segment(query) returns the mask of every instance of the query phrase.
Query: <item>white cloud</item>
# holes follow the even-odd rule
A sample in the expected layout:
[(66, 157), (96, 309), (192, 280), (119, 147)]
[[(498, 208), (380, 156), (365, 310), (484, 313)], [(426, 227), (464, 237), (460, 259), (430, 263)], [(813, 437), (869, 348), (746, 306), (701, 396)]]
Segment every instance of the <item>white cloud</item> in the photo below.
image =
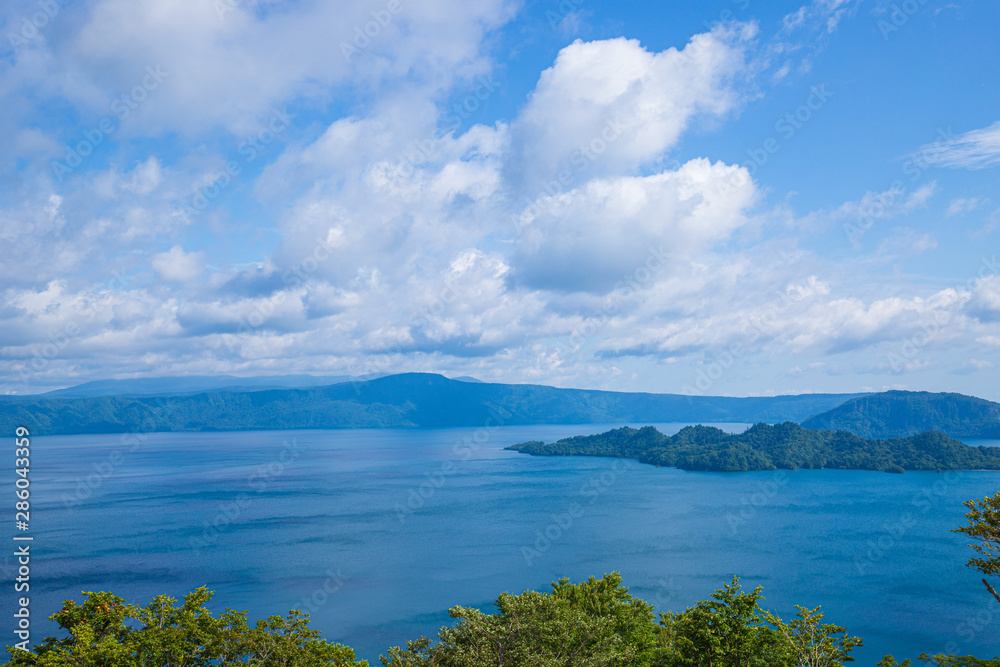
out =
[(666, 255), (657, 264), (670, 263), (675, 256), (690, 257), (726, 238), (746, 221), (745, 212), (754, 201), (756, 189), (745, 169), (697, 158), (677, 169), (650, 176), (595, 180), (582, 187), (566, 193), (540, 199), (520, 217), (521, 231), (512, 260), (515, 278), (523, 284), (542, 289), (610, 291), (618, 281), (646, 263), (652, 251)]
[[(25, 187), (21, 203), (0, 209), (0, 236), (23, 255), (16, 266), (4, 265), (0, 321), (4, 367), (16, 374), (36, 360), (35, 345), (76, 321), (85, 324), (36, 376), (48, 381), (91, 375), (203, 373), (453, 371), (489, 379), (589, 385), (634, 377), (636, 358), (660, 359), (676, 373), (739, 342), (747, 351), (809, 377), (851, 365), (814, 361), (817, 355), (894, 346), (943, 313), (950, 325), (927, 345), (938, 350), (957, 340), (999, 346), (987, 320), (997, 312), (992, 286), (917, 295), (891, 280), (860, 286), (789, 236), (780, 211), (758, 210), (761, 187), (741, 168), (706, 156), (662, 167), (682, 139), (741, 111), (769, 57), (783, 64), (776, 77), (794, 78), (793, 45), (781, 44), (760, 57), (754, 25), (730, 24), (658, 54), (627, 38), (571, 43), (540, 76), (526, 104), (506, 121), (483, 125), (453, 124), (444, 100), (493, 70), (485, 35), (510, 17), (512, 2), (433, 0), (406, 8), (369, 47), (344, 60), (338, 43), (384, 2), (340, 6), (248, 0), (220, 19), (211, 1), (97, 0), (75, 10), (78, 21), (16, 57), (0, 79), (0, 93), (29, 118), (24, 92), (69, 103), (85, 119), (107, 113), (110, 96), (128, 90), (151, 64), (170, 72), (103, 154), (57, 189), (44, 178)], [(233, 140), (286, 102), (299, 115), (290, 132), (231, 184), (222, 199), (197, 217), (178, 210), (191, 196), (191, 184), (206, 185), (239, 143)], [(874, 218), (898, 217), (923, 207), (937, 190), (933, 182), (911, 192), (870, 193), (825, 217), (854, 217), (878, 206)], [(853, 4), (840, 0), (817, 0), (788, 21), (797, 30), (832, 31)], [(60, 136), (40, 130), (11, 134), (14, 154), (51, 157)], [(935, 238), (902, 230), (880, 252), (918, 252), (935, 246)], [(158, 136), (170, 146), (128, 141), (138, 135)]]
[(954, 373), (962, 375), (975, 373), (984, 370), (994, 368), (994, 363), (989, 361), (972, 358), (953, 371)]
[(186, 252), (178, 245), (173, 247), (168, 251), (157, 254), (153, 257), (152, 266), (159, 277), (165, 281), (182, 283), (191, 282), (200, 276), (204, 269), (204, 252)]
[(782, 20), (782, 28), (784, 32), (789, 33), (809, 27), (817, 26), (827, 33), (834, 33), (842, 20), (851, 10), (850, 4), (852, 0), (814, 0), (809, 4), (801, 6), (795, 11), (784, 16)]
[(938, 247), (938, 241), (929, 233), (920, 234), (911, 228), (893, 229), (893, 234), (882, 241), (877, 250), (877, 255), (903, 255), (912, 256)]
[(155, 157), (150, 157), (144, 162), (137, 165), (131, 174), (130, 180), (122, 186), (125, 190), (134, 194), (145, 196), (150, 194), (160, 185), (162, 178), (162, 169), (160, 161)]
[[(928, 202), (938, 191), (937, 181), (932, 181), (908, 193), (905, 187), (897, 185), (882, 192), (867, 191), (860, 200), (846, 202), (828, 215), (834, 220), (843, 221), (844, 229), (855, 243), (877, 220), (884, 220), (906, 215), (926, 206)], [(823, 219), (827, 214), (823, 212), (817, 215)]]
[(1000, 165), (1000, 120), (988, 127), (964, 133), (955, 138), (923, 146), (913, 155), (914, 159), (931, 166), (940, 166), (952, 168), (981, 169)]
[(972, 297), (968, 305), (969, 313), (983, 322), (1000, 322), (1000, 275), (991, 275), (976, 280), (972, 292)]
[(735, 86), (735, 78), (746, 68), (745, 55), (757, 29), (753, 24), (731, 24), (694, 37), (682, 50), (671, 48), (659, 53), (649, 53), (638, 41), (622, 38), (590, 42), (577, 41), (561, 50), (553, 67), (543, 72), (533, 94), (511, 128), (515, 154), (514, 179), (534, 195), (564, 170), (577, 177), (581, 169), (589, 176), (627, 172), (655, 159), (675, 145), (681, 134), (698, 115), (718, 117), (736, 110), (744, 100)]
[(984, 199), (977, 197), (969, 198), (956, 198), (951, 201), (945, 212), (946, 217), (951, 217), (957, 215), (963, 215), (974, 210), (984, 203)]
[(240, 133), (257, 129), (257, 122), (275, 108), (300, 97), (328, 104), (337, 85), (358, 84), (357, 94), (409, 76), (432, 88), (485, 71), (488, 64), (481, 51), (482, 35), (512, 18), (512, 7), (504, 0), (467, 3), (451, 0), (405, 3), (363, 48), (347, 59), (341, 45), (355, 43), (355, 31), (373, 20), (372, 12), (385, 12), (385, 0), (344, 3), (307, 2), (278, 5), (262, 0), (239, 2), (202, 2), (198, 0), (97, 0), (79, 9), (78, 21), (60, 31), (47, 31), (52, 42), (38, 40), (33, 48), (17, 51), (10, 80), (38, 92), (65, 97), (89, 114), (110, 115), (112, 100), (142, 84), (148, 67), (159, 68), (167, 78), (127, 115), (126, 131), (145, 135), (172, 132), (190, 135), (221, 127)]

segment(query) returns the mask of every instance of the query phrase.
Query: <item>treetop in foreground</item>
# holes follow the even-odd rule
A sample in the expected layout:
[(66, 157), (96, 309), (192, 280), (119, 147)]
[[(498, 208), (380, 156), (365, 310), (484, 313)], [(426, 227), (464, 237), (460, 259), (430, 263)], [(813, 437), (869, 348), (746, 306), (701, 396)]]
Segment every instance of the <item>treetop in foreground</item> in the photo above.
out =
[[(392, 648), (379, 658), (384, 667), (841, 667), (854, 660), (852, 652), (864, 643), (840, 626), (826, 622), (820, 610), (796, 606), (797, 614), (789, 623), (762, 607), (762, 589), (744, 590), (738, 578), (683, 611), (656, 613), (651, 605), (631, 595), (617, 572), (573, 584), (566, 578), (552, 584), (550, 592), (503, 593), (495, 600), (496, 614), (458, 605), (449, 611), (456, 624), (441, 628), (436, 641), (423, 637)], [(217, 618), (204, 606), (213, 594), (202, 587), (187, 595), (181, 605), (168, 596), (157, 596), (146, 608), (130, 604), (109, 592), (85, 593), (82, 605), (69, 600), (51, 617), (68, 636), (46, 638), (31, 652), (8, 647), (12, 657), (6, 666), (83, 667), (368, 667), (350, 648), (325, 641), (309, 625), (308, 616), (296, 610), (249, 625), (246, 613), (228, 609)], [(1000, 661), (945, 655), (919, 658), (943, 667), (1000, 667)], [(887, 655), (880, 667), (908, 667), (910, 661), (899, 662)]]

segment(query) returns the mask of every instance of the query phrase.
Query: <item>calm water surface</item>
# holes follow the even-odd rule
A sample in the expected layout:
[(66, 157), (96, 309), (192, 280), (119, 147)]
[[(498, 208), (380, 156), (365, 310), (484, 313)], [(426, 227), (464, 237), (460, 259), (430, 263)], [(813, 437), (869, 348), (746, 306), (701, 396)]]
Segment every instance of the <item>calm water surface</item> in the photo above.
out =
[[(550, 581), (620, 571), (633, 593), (663, 610), (679, 610), (708, 595), (737, 573), (747, 586), (763, 585), (767, 607), (787, 616), (796, 604), (824, 607), (828, 619), (867, 639), (857, 664), (872, 664), (885, 653), (907, 656), (946, 650), (992, 657), (999, 640), (1000, 609), (965, 562), (971, 552), (962, 536), (948, 531), (963, 523), (963, 499), (982, 497), (1000, 490), (1000, 474), (987, 472), (890, 474), (853, 471), (807, 471), (724, 474), (687, 472), (601, 458), (532, 457), (502, 450), (508, 444), (608, 430), (607, 424), (409, 431), (383, 430), (152, 434), (135, 448), (119, 436), (37, 437), (33, 447), (33, 531), (32, 607), (37, 637), (55, 630), (40, 618), (82, 591), (109, 590), (143, 605), (160, 592), (178, 597), (203, 584), (216, 591), (213, 608), (249, 609), (253, 619), (302, 607), (327, 638), (345, 643), (376, 664), (380, 652), (448, 624), (447, 607), (459, 604), (488, 608), (499, 592), (547, 588)], [(2, 614), (10, 619), (13, 599), (4, 595)], [(12, 580), (13, 559), (3, 562), (5, 580)], [(683, 425), (657, 425), (673, 434)], [(746, 425), (719, 425), (732, 431)]]

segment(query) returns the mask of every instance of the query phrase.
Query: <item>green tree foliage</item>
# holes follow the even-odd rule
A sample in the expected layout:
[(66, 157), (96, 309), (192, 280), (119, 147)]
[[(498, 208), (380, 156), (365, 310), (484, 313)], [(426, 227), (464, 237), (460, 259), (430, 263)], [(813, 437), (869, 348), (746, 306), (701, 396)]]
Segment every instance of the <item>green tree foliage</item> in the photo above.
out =
[(820, 608), (810, 609), (796, 605), (797, 615), (790, 623), (786, 624), (769, 612), (764, 613), (766, 620), (775, 627), (785, 640), (794, 659), (794, 664), (803, 667), (842, 667), (844, 662), (853, 662), (854, 658), (849, 655), (855, 647), (864, 646), (861, 638), (848, 635), (843, 627), (837, 625), (821, 623), (825, 615), (819, 612)]
[(51, 616), (68, 635), (63, 638), (46, 637), (31, 653), (7, 647), (12, 656), (7, 666), (64, 667), (230, 667), (247, 665), (257, 667), (367, 667), (368, 662), (358, 662), (352, 649), (320, 639), (318, 632), (309, 628), (307, 615), (292, 610), (286, 617), (273, 616), (249, 626), (246, 613), (228, 609), (217, 618), (204, 606), (214, 595), (203, 587), (188, 594), (180, 605), (170, 596), (157, 596), (146, 608), (128, 604), (121, 598), (106, 592), (86, 593), (82, 605), (68, 599), (61, 610)]
[(459, 623), (441, 630), (437, 644), (426, 638), (390, 650), (381, 660), (383, 667), (602, 667), (606, 666), (643, 667), (837, 667), (850, 660), (849, 654), (861, 640), (845, 636), (842, 627), (821, 624), (818, 610), (802, 610), (798, 619), (789, 625), (760, 608), (761, 588), (746, 593), (737, 579), (682, 613), (662, 613), (656, 623), (651, 606), (630, 596), (617, 572), (578, 584), (560, 580), (549, 594), (528, 592), (515, 596), (503, 593), (496, 602), (497, 614), (487, 614), (475, 609), (455, 606), (450, 613)]
[(784, 666), (792, 667), (790, 648), (780, 633), (769, 626), (759, 605), (763, 597), (759, 586), (751, 592), (743, 591), (738, 578), (734, 578), (732, 583), (713, 593), (710, 599), (701, 602), (681, 613), (668, 612), (661, 615), (661, 639), (666, 649), (665, 665), (681, 667), (713, 667), (724, 665), (733, 667)]
[(669, 437), (650, 426), (639, 429), (625, 427), (596, 435), (567, 438), (550, 444), (532, 441), (507, 448), (534, 455), (572, 455), (607, 456), (634, 459), (653, 465), (676, 467), (687, 470), (728, 472), (806, 468), (856, 469), (895, 472), (907, 470), (982, 469), (1000, 470), (1000, 447), (972, 447), (938, 432), (928, 432), (903, 438), (868, 440), (844, 431), (813, 431), (791, 422), (772, 425), (760, 423), (739, 434), (730, 434), (715, 427), (690, 426)]
[[(970, 511), (964, 516), (970, 523), (951, 531), (965, 534), (977, 541), (969, 546), (982, 557), (971, 557), (966, 565), (974, 568), (987, 575), (995, 575), (1000, 573), (1000, 493), (979, 500), (973, 499), (963, 502)], [(933, 663), (937, 667), (1000, 667), (1000, 657), (995, 656), (991, 659), (982, 659), (971, 656), (962, 656), (941, 654), (930, 656), (922, 653), (917, 660)], [(892, 655), (883, 657), (876, 667), (911, 667), (912, 661), (907, 659), (900, 663)], [(982, 581), (990, 593), (1000, 602), (1000, 596), (987, 579), (983, 577)]]
[[(964, 503), (969, 510), (965, 516), (970, 524), (953, 530), (953, 532), (964, 533), (976, 541), (969, 546), (982, 557), (971, 557), (966, 565), (972, 567), (987, 575), (995, 575), (1000, 573), (1000, 493), (979, 500), (969, 500)], [(1000, 596), (984, 577), (983, 583), (992, 595), (1000, 602)]]
[[(551, 592), (504, 593), (496, 600), (497, 614), (459, 606), (449, 611), (456, 624), (440, 629), (437, 642), (422, 637), (379, 657), (383, 667), (842, 667), (862, 641), (839, 626), (825, 622), (821, 610), (797, 607), (797, 616), (787, 623), (759, 605), (764, 600), (760, 587), (745, 592), (738, 578), (684, 611), (660, 613), (658, 623), (651, 605), (630, 595), (617, 572), (575, 584), (564, 579), (552, 584)], [(284, 616), (272, 616), (251, 626), (246, 613), (228, 609), (216, 618), (205, 606), (213, 594), (202, 587), (187, 595), (182, 604), (167, 596), (159, 596), (145, 607), (137, 607), (110, 593), (85, 593), (82, 605), (69, 600), (52, 617), (67, 634), (61, 638), (48, 637), (30, 653), (7, 647), (12, 657), (5, 667), (367, 667), (350, 648), (326, 642), (308, 625), (308, 617), (295, 610)], [(918, 658), (939, 667), (1000, 667), (1000, 659), (982, 660), (971, 656), (923, 655)], [(885, 656), (878, 667), (911, 667), (912, 663)]]
[(652, 607), (640, 600), (634, 599), (622, 585), (620, 574), (614, 573), (574, 585), (565, 579), (553, 584), (551, 594), (529, 591), (519, 595), (501, 594), (495, 604), (499, 613), (486, 614), (476, 609), (458, 606), (451, 609), (449, 614), (459, 622), (438, 632), (439, 642), (433, 645), (425, 638), (409, 643), (406, 649), (394, 648), (380, 660), (385, 667), (412, 667), (428, 665), (455, 667), (517, 666), (558, 667), (613, 667), (650, 666), (658, 652), (656, 644), (657, 636)]

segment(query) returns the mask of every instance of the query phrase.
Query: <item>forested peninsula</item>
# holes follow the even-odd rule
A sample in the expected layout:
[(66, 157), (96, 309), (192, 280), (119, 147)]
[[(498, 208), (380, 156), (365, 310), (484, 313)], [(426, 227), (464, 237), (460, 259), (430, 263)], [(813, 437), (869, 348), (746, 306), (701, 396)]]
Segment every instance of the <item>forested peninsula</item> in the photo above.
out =
[(651, 426), (638, 429), (628, 427), (618, 428), (597, 435), (566, 438), (550, 444), (534, 441), (514, 445), (506, 449), (534, 455), (563, 456), (598, 456), (634, 459), (644, 463), (693, 471), (732, 472), (808, 468), (854, 469), (901, 473), (907, 470), (1000, 470), (1000, 448), (970, 446), (936, 431), (929, 431), (904, 438), (866, 439), (845, 431), (810, 430), (791, 422), (772, 425), (758, 423), (742, 433), (730, 434), (718, 428), (700, 425), (685, 427), (675, 435), (667, 436)]

